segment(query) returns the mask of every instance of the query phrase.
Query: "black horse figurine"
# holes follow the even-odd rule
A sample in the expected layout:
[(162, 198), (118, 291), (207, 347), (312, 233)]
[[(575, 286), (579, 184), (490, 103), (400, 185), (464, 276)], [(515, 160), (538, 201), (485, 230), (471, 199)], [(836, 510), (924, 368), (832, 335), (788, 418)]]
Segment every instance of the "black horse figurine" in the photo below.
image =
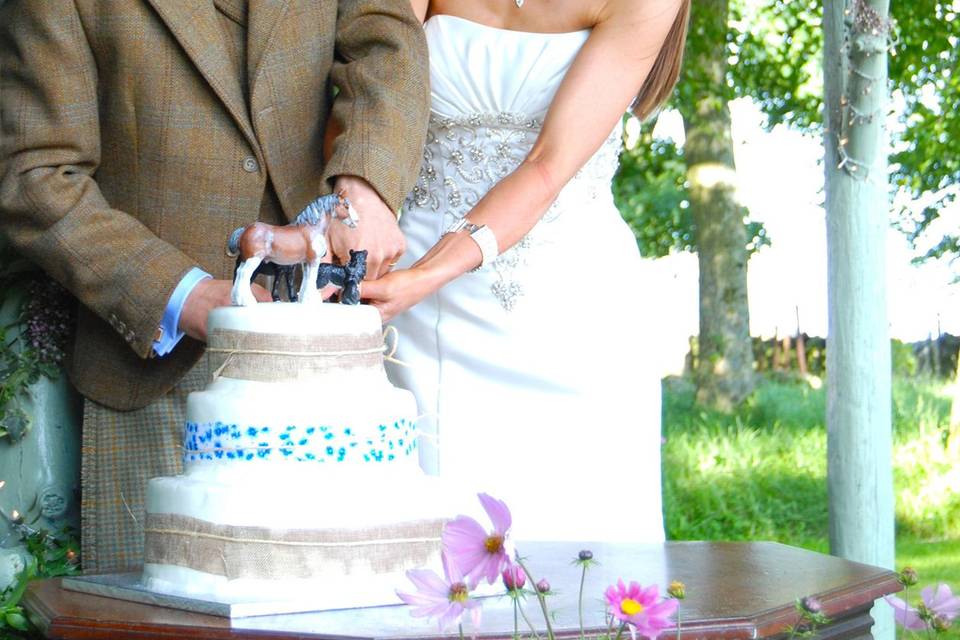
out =
[(360, 282), (364, 279), (366, 272), (366, 264), (367, 250), (358, 251), (350, 250), (350, 259), (347, 265), (338, 265), (327, 263), (320, 263), (316, 284), (319, 289), (330, 283), (341, 289), (339, 300), (342, 304), (355, 305), (360, 303)]
[[(281, 300), (281, 283), (285, 286), (286, 290), (287, 300), (291, 302), (298, 302), (298, 292), (295, 288), (294, 284), (295, 278), (295, 265), (280, 265), (270, 262), (263, 262), (254, 272), (252, 278), (256, 278), (258, 275), (263, 274), (269, 276), (273, 276), (273, 283), (271, 293), (274, 302)], [(238, 269), (241, 262), (238, 258), (237, 265)]]

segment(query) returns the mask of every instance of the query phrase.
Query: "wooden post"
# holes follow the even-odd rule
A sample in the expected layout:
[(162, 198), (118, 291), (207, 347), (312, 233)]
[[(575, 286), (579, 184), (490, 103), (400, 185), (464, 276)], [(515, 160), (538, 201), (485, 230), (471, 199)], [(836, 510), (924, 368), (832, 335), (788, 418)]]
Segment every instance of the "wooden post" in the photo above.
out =
[(808, 372), (808, 366), (806, 354), (805, 343), (806, 336), (801, 329), (799, 311), (799, 307), (795, 305), (795, 313), (797, 325), (795, 342), (796, 344), (796, 352), (798, 369), (801, 376), (806, 379)]
[[(891, 416), (891, 360), (886, 307), (885, 246), (889, 212), (884, 122), (887, 115), (888, 0), (827, 0), (824, 4), (824, 36), (826, 211), (828, 250), (828, 325), (827, 374), (828, 482), (831, 552), (837, 556), (893, 569), (895, 557)], [(876, 638), (889, 639), (895, 635), (890, 607), (882, 603), (874, 609)]]

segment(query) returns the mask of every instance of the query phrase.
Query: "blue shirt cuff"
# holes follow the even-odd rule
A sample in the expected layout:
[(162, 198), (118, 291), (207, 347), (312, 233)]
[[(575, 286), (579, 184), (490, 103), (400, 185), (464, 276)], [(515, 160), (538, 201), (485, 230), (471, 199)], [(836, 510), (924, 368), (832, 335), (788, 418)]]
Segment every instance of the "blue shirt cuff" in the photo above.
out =
[(199, 268), (195, 267), (184, 276), (175, 289), (168, 302), (160, 326), (161, 331), (159, 339), (153, 342), (153, 351), (156, 356), (164, 356), (171, 352), (183, 337), (185, 333), (179, 330), (179, 320), (184, 305), (190, 293), (199, 282), (212, 276)]

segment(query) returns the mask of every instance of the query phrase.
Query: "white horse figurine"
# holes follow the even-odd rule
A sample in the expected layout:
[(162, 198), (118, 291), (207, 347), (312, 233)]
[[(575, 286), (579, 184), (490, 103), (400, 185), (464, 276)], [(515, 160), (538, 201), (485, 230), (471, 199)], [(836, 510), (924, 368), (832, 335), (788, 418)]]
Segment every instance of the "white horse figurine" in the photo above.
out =
[(240, 263), (236, 271), (231, 295), (233, 306), (249, 306), (258, 303), (251, 289), (251, 281), (260, 264), (267, 261), (279, 266), (301, 264), (303, 268), (302, 281), (298, 298), (302, 304), (323, 301), (315, 284), (321, 259), (326, 255), (328, 248), (325, 236), (331, 218), (337, 217), (337, 208), (344, 208), (346, 216), (338, 218), (349, 227), (356, 227), (358, 220), (357, 213), (343, 193), (320, 196), (308, 205), (290, 225), (278, 226), (257, 222), (237, 229), (232, 233), (228, 242), (228, 255), (237, 256)]

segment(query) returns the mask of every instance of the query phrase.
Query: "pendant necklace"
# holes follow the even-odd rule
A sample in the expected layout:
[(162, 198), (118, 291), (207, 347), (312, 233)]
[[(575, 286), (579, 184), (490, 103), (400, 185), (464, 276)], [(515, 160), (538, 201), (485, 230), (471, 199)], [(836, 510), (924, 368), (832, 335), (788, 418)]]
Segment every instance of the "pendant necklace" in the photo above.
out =
[(515, 0), (517, 7), (520, 8), (523, 6), (525, 0)]

